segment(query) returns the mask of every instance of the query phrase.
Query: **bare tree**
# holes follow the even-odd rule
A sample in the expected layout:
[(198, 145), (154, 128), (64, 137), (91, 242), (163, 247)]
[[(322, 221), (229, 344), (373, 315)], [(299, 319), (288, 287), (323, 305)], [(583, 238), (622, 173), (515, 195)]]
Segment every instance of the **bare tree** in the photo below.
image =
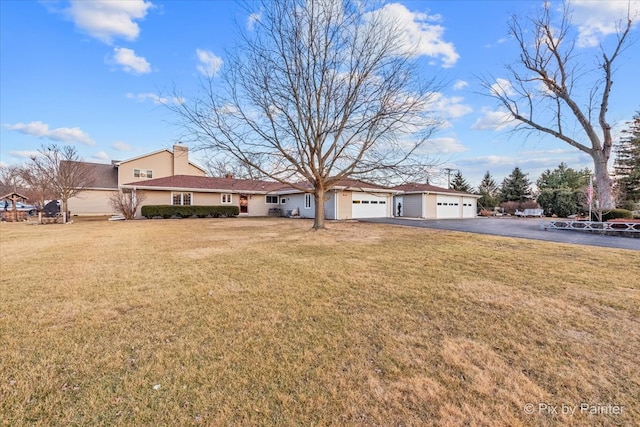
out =
[[(203, 165), (206, 170), (208, 175), (214, 177), (227, 177), (229, 176), (240, 179), (250, 179), (257, 180), (265, 178), (264, 174), (262, 174), (256, 169), (228, 155), (220, 155), (220, 153), (210, 153), (203, 161)], [(258, 164), (263, 164), (263, 161), (255, 158), (255, 155), (252, 162)]]
[[(167, 106), (178, 114), (187, 139), (210, 151), (229, 155), (269, 178), (289, 185), (301, 191), (312, 191), (315, 198), (315, 230), (325, 228), (324, 213), (325, 193), (346, 177), (371, 178), (397, 173), (401, 166), (425, 162), (419, 155), (420, 148), (438, 125), (428, 111), (430, 96), (436, 90), (434, 80), (419, 74), (411, 48), (400, 35), (402, 30), (396, 22), (356, 0), (264, 0), (259, 2), (260, 18), (243, 36), (240, 44), (226, 61), (220, 81), (212, 76), (202, 81), (202, 94), (192, 101)], [(183, 94), (174, 93), (180, 100)]]
[(570, 9), (566, 3), (558, 20), (554, 20), (553, 9), (546, 1), (538, 15), (530, 18), (512, 17), (509, 27), (509, 32), (519, 44), (520, 54), (515, 65), (507, 66), (509, 77), (505, 79), (483, 79), (483, 85), (490, 95), (498, 101), (518, 123), (516, 129), (548, 134), (590, 155), (593, 159), (599, 204), (604, 208), (615, 208), (615, 202), (612, 192), (612, 180), (609, 175), (608, 166), (613, 142), (611, 128), (607, 115), (613, 82), (614, 63), (628, 44), (633, 21), (630, 14), (618, 24), (615, 43), (608, 53), (602, 45), (596, 70), (586, 70), (587, 63), (581, 62), (576, 49), (577, 40), (570, 27)]
[(20, 168), (20, 175), (27, 188), (26, 194), (33, 203), (39, 210), (43, 210), (46, 200), (55, 199), (56, 197), (52, 184), (48, 175), (43, 173), (40, 169), (31, 167), (32, 166), (28, 164)]
[(126, 220), (131, 220), (135, 219), (136, 213), (139, 206), (143, 203), (146, 198), (144, 191), (128, 190), (121, 190), (113, 192), (109, 197), (109, 204), (113, 207), (116, 212), (118, 212), (124, 216)]
[(0, 165), (0, 196), (10, 193), (15, 192), (22, 194), (24, 194), (25, 184), (22, 178), (20, 166), (14, 165)]
[(62, 210), (66, 218), (68, 202), (70, 198), (75, 196), (90, 186), (94, 178), (90, 170), (85, 163), (82, 162), (75, 147), (69, 146), (60, 147), (54, 144), (43, 146), (39, 151), (40, 155), (32, 156), (30, 162), (27, 166), (50, 182), (53, 193), (62, 200)]

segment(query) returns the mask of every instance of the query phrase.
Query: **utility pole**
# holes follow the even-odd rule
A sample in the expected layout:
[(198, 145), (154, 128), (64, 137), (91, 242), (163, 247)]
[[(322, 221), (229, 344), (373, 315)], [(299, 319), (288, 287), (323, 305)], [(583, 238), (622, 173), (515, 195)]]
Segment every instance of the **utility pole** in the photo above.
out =
[(454, 171), (459, 171), (458, 169), (452, 168), (443, 168), (447, 173), (447, 188), (450, 189), (450, 180), (451, 172)]

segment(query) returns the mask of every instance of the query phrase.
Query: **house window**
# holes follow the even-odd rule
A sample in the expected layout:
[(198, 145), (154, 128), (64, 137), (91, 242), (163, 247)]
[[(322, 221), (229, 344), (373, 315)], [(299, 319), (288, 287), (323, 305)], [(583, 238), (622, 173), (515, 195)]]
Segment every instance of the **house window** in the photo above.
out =
[(286, 204), (287, 200), (287, 199), (283, 197), (283, 198), (280, 199), (280, 204)]
[(312, 194), (305, 194), (305, 209), (311, 209)]
[(354, 200), (353, 199), (352, 204), (359, 204), (362, 202), (359, 200)]
[(266, 204), (278, 204), (279, 200), (279, 197), (277, 196), (271, 196), (267, 195), (266, 197), (265, 195), (265, 200)]
[(133, 172), (134, 177), (139, 178), (153, 178), (153, 172), (152, 170), (148, 170), (134, 169)]
[(231, 204), (232, 202), (232, 194), (226, 194), (226, 193), (221, 195), (221, 203), (224, 204)]
[(191, 205), (192, 203), (192, 193), (172, 193), (172, 204), (175, 205)]

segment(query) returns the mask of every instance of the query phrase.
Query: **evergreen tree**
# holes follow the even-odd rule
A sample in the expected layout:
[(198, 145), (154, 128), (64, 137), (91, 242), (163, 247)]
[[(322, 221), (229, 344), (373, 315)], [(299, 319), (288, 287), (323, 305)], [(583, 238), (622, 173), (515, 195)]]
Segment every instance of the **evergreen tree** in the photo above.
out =
[(634, 209), (636, 204), (640, 201), (640, 112), (638, 112), (629, 124), (629, 128), (623, 131), (624, 136), (619, 143), (616, 152), (616, 158), (614, 164), (618, 187), (620, 188), (623, 198), (625, 207)]
[(516, 166), (510, 175), (503, 180), (500, 190), (500, 202), (507, 202), (513, 201), (517, 202), (523, 202), (531, 198), (531, 184), (527, 176), (529, 174), (524, 174), (520, 168)]
[(540, 193), (536, 200), (548, 215), (556, 215), (560, 217), (566, 217), (569, 215), (578, 213), (580, 211), (591, 172), (588, 168), (578, 171), (568, 167), (565, 163), (561, 163), (556, 169), (544, 171), (539, 178), (536, 183)]
[(471, 192), (472, 191), (472, 187), (462, 175), (460, 171), (457, 171), (455, 175), (451, 184), (451, 189), (455, 190), (456, 191), (467, 192)]
[(498, 196), (499, 190), (498, 186), (495, 181), (492, 177), (489, 171), (487, 171), (478, 187), (477, 195), (483, 196), (478, 200), (478, 206), (483, 209), (491, 210), (497, 206), (498, 206), (499, 200)]
[(552, 171), (548, 170), (542, 173), (536, 183), (539, 190), (552, 189), (559, 189), (563, 188), (567, 189), (576, 190), (581, 189), (588, 184), (591, 171), (587, 168), (577, 171), (569, 167), (562, 161), (557, 168)]

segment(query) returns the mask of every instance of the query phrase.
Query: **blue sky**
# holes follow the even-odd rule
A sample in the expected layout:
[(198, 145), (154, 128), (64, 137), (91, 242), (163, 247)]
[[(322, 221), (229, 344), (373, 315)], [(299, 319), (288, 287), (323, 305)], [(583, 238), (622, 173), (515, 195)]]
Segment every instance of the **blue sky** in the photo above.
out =
[[(197, 95), (198, 80), (202, 72), (218, 72), (225, 64), (225, 52), (233, 48), (237, 34), (250, 26), (252, 17), (234, 1), (142, 1), (41, 1), (1, 0), (0, 8), (0, 163), (21, 164), (45, 143), (73, 144), (85, 160), (107, 163), (170, 147), (179, 139), (179, 130), (173, 123), (176, 118), (156, 101), (174, 86), (186, 95)], [(507, 77), (503, 66), (517, 59), (517, 46), (506, 32), (510, 14), (529, 14), (542, 3), (538, 1), (404, 1), (388, 2), (387, 11), (405, 24), (406, 35), (420, 38), (420, 52), (428, 77), (436, 76), (446, 83), (438, 94), (435, 109), (446, 121), (446, 126), (436, 134), (429, 149), (446, 167), (457, 168), (475, 187), (488, 169), (498, 183), (518, 165), (535, 181), (541, 172), (564, 162), (575, 169), (590, 166), (592, 160), (586, 155), (554, 139), (511, 132), (500, 120), (502, 116), (494, 101), (483, 95), (477, 76)], [(573, 0), (573, 23), (580, 36), (577, 52), (589, 68), (595, 64), (598, 44), (612, 42), (611, 26), (626, 13), (627, 1)], [(635, 26), (632, 36), (635, 43), (624, 52), (618, 63), (609, 116), (617, 133), (640, 107), (640, 86), (637, 75), (640, 64), (639, 30)], [(640, 0), (631, 1), (631, 10), (640, 11)], [(192, 159), (198, 162), (198, 153), (192, 153)], [(436, 184), (447, 184), (442, 176)]]

